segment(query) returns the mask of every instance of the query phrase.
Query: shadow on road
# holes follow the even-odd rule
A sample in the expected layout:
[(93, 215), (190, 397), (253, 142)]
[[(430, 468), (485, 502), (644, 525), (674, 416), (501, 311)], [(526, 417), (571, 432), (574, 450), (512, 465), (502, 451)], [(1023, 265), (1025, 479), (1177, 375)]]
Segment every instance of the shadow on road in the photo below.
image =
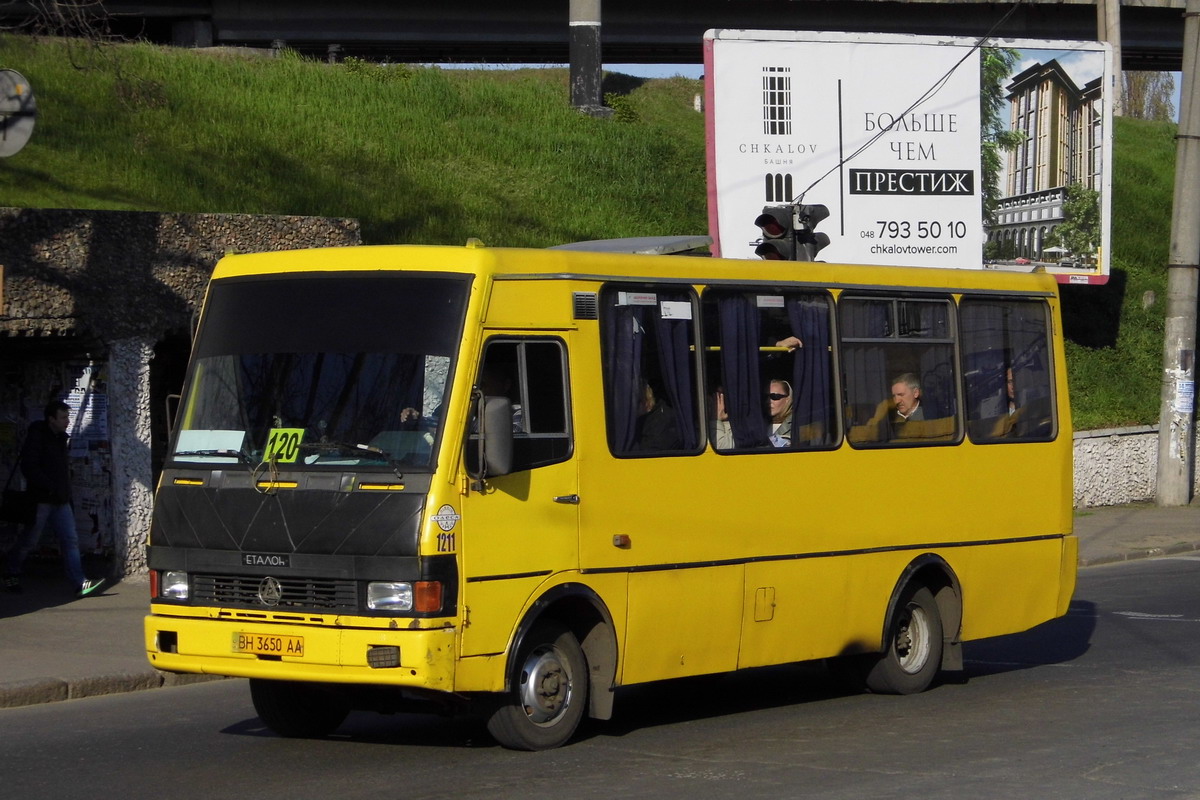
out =
[[(762, 710), (844, 699), (859, 692), (847, 689), (845, 682), (821, 661), (744, 670), (739, 672), (663, 681), (618, 689), (614, 718), (603, 722), (584, 720), (575, 741), (599, 737), (622, 737), (638, 730)], [(945, 680), (950, 683), (1074, 660), (1088, 651), (1096, 621), (1096, 605), (1087, 601), (1072, 602), (1067, 615), (1024, 632), (964, 644), (965, 671), (946, 675)], [(475, 748), (496, 746), (478, 717), (446, 717), (427, 714), (354, 712), (330, 739), (390, 745)], [(237, 736), (275, 737), (258, 718), (251, 717), (224, 729), (224, 733)]]
[[(75, 593), (64, 576), (60, 558), (57, 554), (45, 555), (40, 553), (29, 557), (25, 564), (25, 569), (21, 579), (23, 590), (19, 593), (10, 593), (0, 588), (0, 619), (15, 617), (65, 605), (76, 601)], [(82, 558), (85, 573), (93, 577), (110, 576), (112, 569), (110, 559), (88, 555)], [(98, 596), (114, 588), (117, 582), (110, 577), (103, 589), (93, 596)], [(0, 557), (0, 566), (4, 558)]]
[(1072, 601), (1065, 616), (1045, 623), (1025, 632), (971, 642), (964, 645), (965, 677), (970, 678), (1071, 661), (1080, 657), (1087, 652), (1096, 626), (1097, 606), (1090, 601)]

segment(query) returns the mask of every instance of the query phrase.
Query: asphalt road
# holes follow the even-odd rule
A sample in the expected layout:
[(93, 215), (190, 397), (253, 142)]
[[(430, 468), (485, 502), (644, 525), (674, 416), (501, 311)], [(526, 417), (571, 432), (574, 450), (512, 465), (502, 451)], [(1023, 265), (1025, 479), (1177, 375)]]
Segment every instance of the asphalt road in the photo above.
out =
[(909, 698), (840, 694), (818, 664), (623, 689), (612, 721), (587, 725), (578, 741), (555, 752), (517, 753), (498, 748), (475, 721), (354, 713), (333, 738), (314, 742), (274, 737), (255, 717), (244, 681), (230, 681), (0, 710), (0, 798), (99, 796), (121, 798), (404, 798), (729, 798), (835, 798), (896, 797), (949, 798), (1200, 798), (1200, 684), (1200, 558), (1180, 556), (1083, 569), (1071, 614), (1031, 632), (968, 645), (966, 678)]

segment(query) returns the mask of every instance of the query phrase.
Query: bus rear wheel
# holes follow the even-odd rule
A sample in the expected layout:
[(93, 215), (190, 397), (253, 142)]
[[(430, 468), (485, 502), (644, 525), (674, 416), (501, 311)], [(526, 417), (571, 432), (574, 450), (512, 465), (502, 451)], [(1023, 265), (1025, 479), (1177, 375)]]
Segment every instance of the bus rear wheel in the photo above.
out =
[(531, 629), (520, 650), (510, 688), (499, 705), (488, 718), (487, 729), (503, 747), (520, 750), (542, 750), (554, 748), (566, 743), (574, 733), (582, 719), (587, 704), (588, 688), (587, 661), (576, 638), (565, 626), (555, 622), (544, 622)]
[(282, 736), (292, 738), (321, 738), (331, 733), (345, 720), (350, 708), (333, 695), (327, 688), (311, 683), (253, 679), (249, 681), (252, 701), (256, 712), (269, 729)]
[(929, 589), (923, 586), (907, 587), (888, 624), (884, 651), (866, 674), (866, 685), (872, 692), (888, 694), (912, 694), (921, 692), (929, 687), (940, 668), (943, 645), (943, 629), (936, 601)]

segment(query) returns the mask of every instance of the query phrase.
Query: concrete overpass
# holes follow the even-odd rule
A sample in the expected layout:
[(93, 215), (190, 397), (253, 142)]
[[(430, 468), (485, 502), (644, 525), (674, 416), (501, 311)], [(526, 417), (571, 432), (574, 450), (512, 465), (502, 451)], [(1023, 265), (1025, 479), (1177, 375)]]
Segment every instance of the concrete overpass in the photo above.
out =
[[(343, 55), (411, 62), (480, 62), (567, 63), (569, 2), (463, 0), (447, 5), (406, 0), (104, 0), (113, 31), (186, 46), (214, 45), (268, 47), (277, 42), (312, 56)], [(685, 4), (653, 0), (603, 0), (601, 44), (605, 63), (702, 63), (702, 34), (709, 28), (866, 31), (971, 36), (984, 34), (1015, 4), (972, 0), (690, 0)], [(1184, 0), (1120, 0), (1121, 61), (1125, 69), (1179, 70), (1181, 66)], [(1096, 0), (1024, 0), (996, 34), (1003, 37), (1095, 40), (1099, 34)], [(0, 1), (0, 25), (16, 18), (26, 3)]]

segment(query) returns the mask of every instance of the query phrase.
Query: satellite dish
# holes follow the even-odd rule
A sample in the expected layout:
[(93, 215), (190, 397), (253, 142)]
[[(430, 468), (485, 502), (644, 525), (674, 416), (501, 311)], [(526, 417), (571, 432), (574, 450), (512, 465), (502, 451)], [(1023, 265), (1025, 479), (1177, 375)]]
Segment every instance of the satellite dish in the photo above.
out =
[(12, 156), (22, 149), (29, 139), (33, 131), (36, 115), (36, 102), (31, 88), (27, 80), (20, 74), (12, 70), (0, 70), (0, 157)]

